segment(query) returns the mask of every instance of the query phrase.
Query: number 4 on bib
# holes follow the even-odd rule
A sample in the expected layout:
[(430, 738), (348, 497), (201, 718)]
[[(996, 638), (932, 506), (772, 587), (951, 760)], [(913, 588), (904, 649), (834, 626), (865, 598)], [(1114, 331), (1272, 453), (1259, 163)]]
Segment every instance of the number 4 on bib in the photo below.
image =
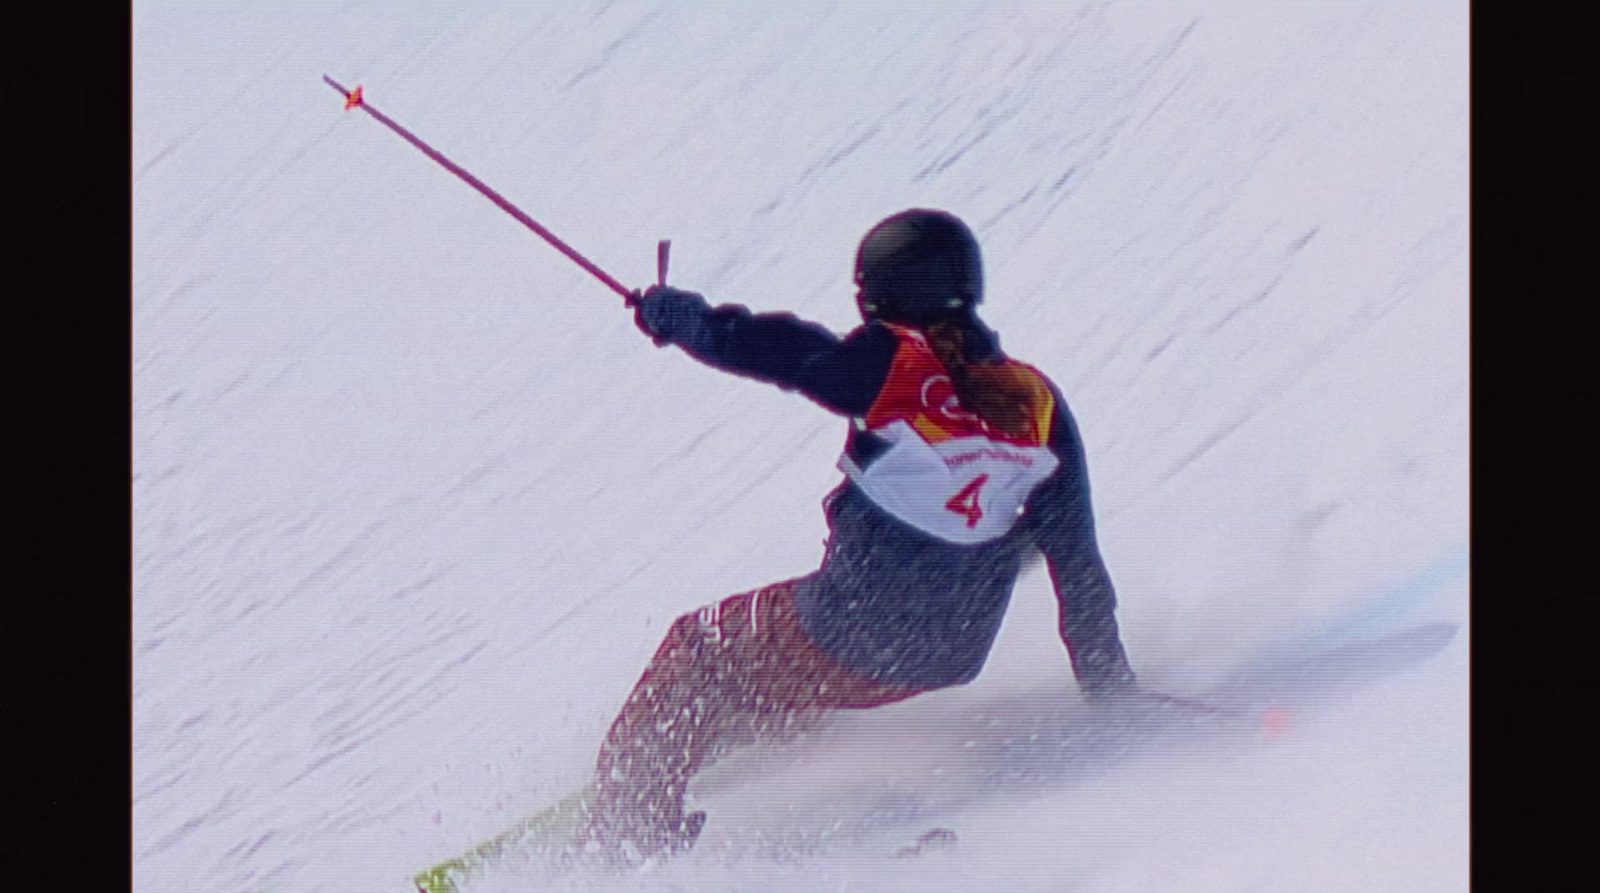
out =
[(967, 520), (967, 528), (974, 528), (982, 518), (984, 514), (978, 502), (979, 491), (989, 478), (989, 474), (985, 473), (977, 477), (948, 501), (945, 506), (947, 510), (964, 516)]

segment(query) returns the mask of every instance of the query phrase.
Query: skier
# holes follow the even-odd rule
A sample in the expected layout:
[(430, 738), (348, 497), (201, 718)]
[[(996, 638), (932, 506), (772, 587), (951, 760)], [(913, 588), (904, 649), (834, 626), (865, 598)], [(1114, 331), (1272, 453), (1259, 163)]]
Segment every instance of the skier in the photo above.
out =
[(788, 313), (754, 314), (736, 303), (712, 308), (700, 294), (658, 285), (630, 296), (638, 326), (660, 346), (673, 344), (710, 366), (799, 392), (853, 422), (838, 464), (846, 479), (822, 501), (830, 531), (821, 568), (806, 576), (726, 598), (676, 619), (612, 725), (598, 755), (595, 795), (584, 833), (603, 850), (630, 861), (691, 846), (705, 821), (703, 811), (684, 815), (684, 792), (690, 777), (732, 746), (805, 728), (826, 710), (871, 708), (975, 679), (997, 634), (1014, 583), (1027, 556), (1042, 552), (1060, 604), (1060, 634), (1082, 693), (1097, 701), (1138, 689), (1114, 620), (1114, 589), (1096, 544), (1082, 442), (1061, 392), (1038, 370), (1007, 357), (975, 311), (982, 296), (981, 253), (967, 225), (943, 210), (910, 209), (884, 219), (864, 236), (855, 259), (857, 301), (864, 323), (843, 338)]

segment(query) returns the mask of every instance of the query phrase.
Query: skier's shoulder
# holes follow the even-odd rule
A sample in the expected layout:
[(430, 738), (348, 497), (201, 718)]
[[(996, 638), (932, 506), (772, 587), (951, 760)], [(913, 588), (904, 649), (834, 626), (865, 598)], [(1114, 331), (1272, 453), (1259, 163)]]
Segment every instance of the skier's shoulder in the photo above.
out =
[(1011, 371), (1011, 379), (1025, 381), (1033, 385), (1041, 398), (1049, 400), (1057, 408), (1065, 413), (1067, 407), (1067, 403), (1059, 386), (1051, 376), (1038, 366), (1008, 352), (1003, 349), (998, 335), (991, 332), (986, 332), (989, 338), (988, 343), (989, 349), (985, 358), (990, 363), (1002, 365)]
[(904, 342), (921, 338), (920, 334), (913, 329), (879, 320), (870, 320), (850, 330), (844, 338), (845, 342), (871, 346), (880, 350), (886, 349), (895, 350)]
[(878, 321), (871, 321), (853, 328), (842, 337), (835, 352), (842, 362), (874, 372), (885, 371), (901, 348), (903, 335), (894, 327)]
[(988, 358), (989, 362), (1006, 370), (1005, 378), (1010, 384), (1017, 398), (1026, 402), (1035, 417), (1040, 419), (1049, 444), (1054, 449), (1058, 447), (1058, 440), (1064, 435), (1075, 439), (1076, 429), (1069, 408), (1060, 388), (1048, 374), (1038, 367), (1001, 350), (997, 337), (993, 343), (993, 352)]
[(1082, 445), (1074, 416), (1061, 388), (1048, 374), (1036, 366), (1010, 355), (1001, 353), (1002, 362), (1012, 371), (1014, 380), (1025, 383), (1032, 392), (1030, 401), (1040, 415), (1044, 417), (1047, 444), (1060, 458), (1081, 454)]

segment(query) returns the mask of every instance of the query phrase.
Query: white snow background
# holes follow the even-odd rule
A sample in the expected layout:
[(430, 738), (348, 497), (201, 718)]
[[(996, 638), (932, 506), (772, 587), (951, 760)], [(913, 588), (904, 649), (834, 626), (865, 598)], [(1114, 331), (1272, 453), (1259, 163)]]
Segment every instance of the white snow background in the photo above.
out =
[[(133, 889), (142, 893), (406, 891), (410, 875), (489, 836), (585, 780), (604, 729), (673, 618), (705, 602), (814, 569), (846, 423), (796, 395), (711, 370), (646, 340), (610, 291), (321, 81), (324, 73), (351, 86), (629, 285), (654, 280), (656, 239), (673, 239), (671, 282), (762, 311), (789, 310), (843, 332), (856, 323), (849, 269), (857, 238), (877, 219), (908, 206), (947, 207), (973, 224), (986, 252), (986, 316), (1009, 350), (1062, 385), (1087, 445), (1098, 527), (1132, 661), (1149, 686), (1194, 694), (1264, 651), (1316, 647), (1432, 620), (1468, 620), (1468, 15), (1464, 2), (975, 4), (533, 3), (166, 3), (133, 4)], [(719, 856), (715, 814), (697, 851), (645, 875), (565, 878), (568, 888), (633, 890), (1452, 891), (1468, 887), (1468, 630), (1442, 653), (1296, 724), (1280, 738), (1179, 747), (948, 815), (958, 848), (908, 861), (849, 846), (790, 861)], [(1075, 700), (1046, 577), (1027, 573), (982, 678), (891, 710), (950, 711), (1056, 681)], [(482, 889), (527, 890), (525, 880), (489, 877)]]

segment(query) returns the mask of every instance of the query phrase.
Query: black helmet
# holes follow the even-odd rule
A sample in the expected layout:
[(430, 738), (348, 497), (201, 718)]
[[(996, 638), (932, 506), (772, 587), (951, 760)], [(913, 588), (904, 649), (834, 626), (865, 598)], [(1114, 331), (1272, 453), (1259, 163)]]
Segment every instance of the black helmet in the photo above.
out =
[(864, 318), (920, 326), (966, 311), (982, 299), (982, 275), (979, 248), (974, 234), (960, 219), (944, 211), (917, 208), (896, 213), (874, 226), (861, 241), (855, 261), (855, 280), (859, 288), (858, 303)]

